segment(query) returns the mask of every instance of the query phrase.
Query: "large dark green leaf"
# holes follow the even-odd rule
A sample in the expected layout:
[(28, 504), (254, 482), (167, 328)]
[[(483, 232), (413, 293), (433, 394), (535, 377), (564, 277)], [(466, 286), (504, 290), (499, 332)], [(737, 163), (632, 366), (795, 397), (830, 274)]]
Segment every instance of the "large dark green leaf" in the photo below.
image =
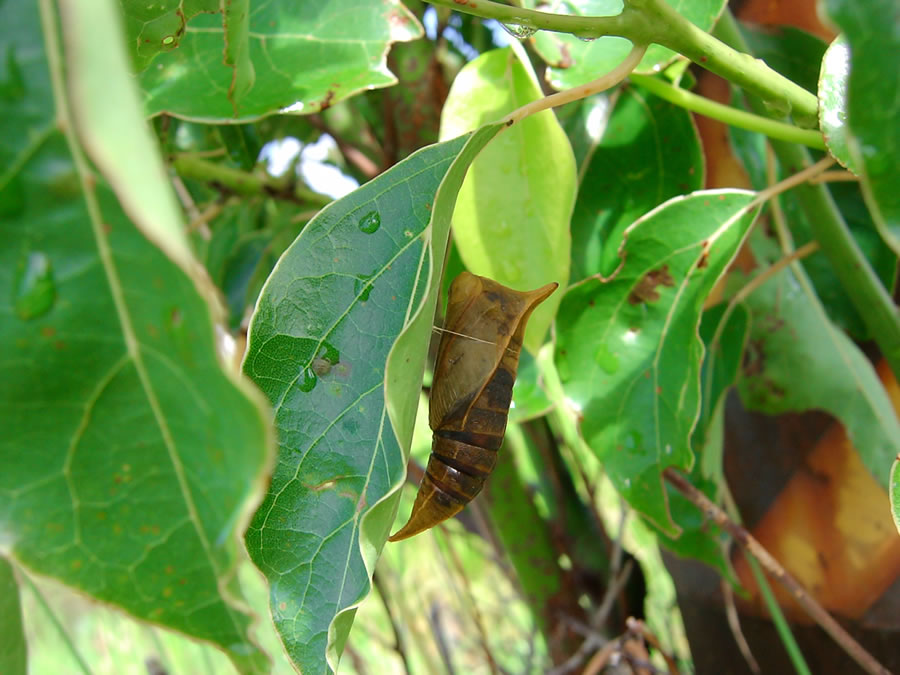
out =
[(301, 0), (255, 3), (245, 16), (246, 1), (225, 3), (225, 13), (206, 14), (212, 4), (205, 0), (183, 3), (166, 0), (150, 5), (139, 0), (121, 0), (128, 20), (149, 115), (164, 112), (186, 118), (214, 121), (258, 118), (286, 108), (306, 114), (316, 112), (365, 89), (389, 86), (397, 81), (386, 67), (386, 55), (391, 43), (419, 38), (423, 32), (416, 18), (397, 0), (330, 0), (324, 3)]
[(279, 432), (280, 456), (270, 489), (246, 536), (251, 555), (270, 581), (273, 619), (291, 658), (304, 672), (319, 673), (335, 668), (351, 625), (355, 607), (368, 592), (370, 575), (393, 521), (411, 438), (440, 275), (433, 261), (443, 261), (453, 204), (468, 164), (500, 127), (493, 125), (474, 134), (423, 149), (344, 198), (326, 207), (305, 229), (280, 260), (262, 292), (251, 325), (244, 371), (262, 388), (275, 407), (275, 423)]
[(850, 47), (851, 58), (847, 97), (847, 125), (850, 132), (847, 139), (850, 152), (861, 172), (864, 195), (882, 236), (895, 252), (900, 253), (900, 173), (897, 168), (900, 157), (900, 108), (897, 97), (900, 86), (900, 73), (894, 57), (900, 52), (900, 33), (895, 0), (873, 0), (863, 3), (852, 0), (826, 0), (825, 5), (829, 14), (843, 30)]
[[(568, 281), (571, 240), (569, 226), (575, 195), (576, 176), (572, 148), (552, 111), (545, 111), (529, 117), (503, 131), (474, 163), (461, 191), (453, 223), (454, 240), (467, 269), (519, 290), (532, 290), (551, 282), (565, 286)], [(466, 65), (454, 81), (442, 115), (441, 136), (447, 139), (497, 119), (542, 96), (530, 65), (525, 66), (512, 48), (490, 51)], [(556, 293), (538, 307), (530, 317), (523, 345), (534, 354), (542, 343), (561, 299), (561, 293)]]
[[(0, 447), (0, 516), (11, 555), (24, 567), (62, 582), (137, 617), (219, 645), (242, 671), (259, 671), (267, 662), (248, 636), (251, 618), (238, 592), (233, 572), (243, 553), (238, 536), (261, 492), (273, 444), (261, 398), (218, 360), (213, 322), (221, 316), (205, 276), (190, 255), (170, 188), (144, 122), (113, 10), (108, 3), (67, 3), (64, 17), (53, 16), (51, 3), (43, 3), (45, 36), (35, 3), (14, 0), (0, 6), (0, 49), (16, 58), (26, 83), (19, 96), (0, 98), (5, 140), (0, 163), (5, 167), (0, 192), (18, 195), (15, 203), (6, 202), (0, 251), (0, 347), (5, 355), (0, 378), (0, 414), (7, 423)], [(133, 167), (109, 177), (124, 152), (150, 148)], [(101, 101), (90, 95), (91, 87), (105, 80), (111, 89)], [(155, 207), (131, 220), (129, 216), (156, 199)], [(64, 28), (65, 53), (55, 29)], [(89, 166), (84, 151), (98, 164)]]
[[(622, 62), (631, 49), (630, 41), (620, 37), (609, 36), (587, 41), (569, 34), (541, 31), (535, 35), (534, 40), (537, 51), (550, 67), (547, 73), (548, 80), (553, 87), (560, 89), (582, 85), (611, 70)], [(703, 30), (711, 30), (726, 3), (722, 0), (671, 0), (667, 3), (676, 11)], [(569, 0), (564, 3), (554, 3), (554, 12), (588, 16), (614, 16), (620, 13), (623, 5), (622, 0)], [(658, 45), (650, 45), (638, 68), (642, 72), (655, 72), (676, 56), (673, 51)], [(532, 9), (541, 4), (538, 0), (528, 0), (523, 4)]]
[(581, 411), (583, 436), (604, 464), (609, 477), (628, 502), (666, 532), (676, 536), (679, 530), (670, 517), (660, 473), (669, 465), (688, 470), (694, 461), (689, 438), (700, 409), (700, 361), (703, 348), (697, 333), (702, 306), (713, 285), (735, 253), (755, 215), (752, 193), (741, 191), (709, 191), (670, 200), (633, 224), (627, 232), (623, 266), (608, 283), (592, 278), (567, 292), (557, 318), (557, 365), (568, 399)]
[(597, 273), (609, 274), (618, 262), (617, 253), (624, 230), (638, 218), (671, 197), (700, 189), (704, 180), (703, 156), (697, 131), (689, 112), (636, 88), (626, 88), (617, 96), (612, 114), (597, 145), (585, 158), (586, 165), (579, 166), (580, 183), (578, 196), (572, 218), (572, 279), (580, 280)]

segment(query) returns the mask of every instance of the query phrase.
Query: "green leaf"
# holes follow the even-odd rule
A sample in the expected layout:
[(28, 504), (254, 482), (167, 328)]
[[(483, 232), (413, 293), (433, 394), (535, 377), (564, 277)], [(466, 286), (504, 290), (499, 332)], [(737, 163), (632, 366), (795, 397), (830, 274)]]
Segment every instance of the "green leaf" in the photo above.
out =
[[(833, 182), (828, 189), (860, 249), (883, 285), (891, 292), (896, 283), (897, 255), (883, 244), (862, 195), (858, 182)], [(813, 284), (831, 320), (858, 340), (871, 340), (871, 334), (851, 298), (835, 275), (833, 267), (827, 258), (819, 253), (803, 258), (801, 263)], [(729, 131), (732, 146), (748, 172), (753, 188), (764, 190), (772, 181), (768, 175), (765, 140), (761, 135), (732, 127)], [(790, 228), (794, 243), (798, 248), (812, 240), (812, 227), (795, 191), (789, 191), (776, 198), (783, 208), (785, 221)], [(794, 50), (799, 47), (786, 40), (777, 43), (785, 52), (775, 52), (773, 44), (769, 46), (771, 56), (790, 63), (801, 57)], [(732, 104), (742, 108), (743, 98), (733, 89)], [(778, 165), (775, 181), (785, 178), (785, 171)], [(806, 42), (800, 39), (800, 48)], [(824, 52), (825, 45), (819, 41)]]
[(28, 671), (28, 658), (26, 640), (23, 627), (19, 588), (12, 566), (5, 557), (0, 556), (0, 671), (8, 675), (26, 675)]
[[(723, 405), (725, 395), (737, 380), (750, 328), (749, 312), (743, 304), (736, 304), (730, 311), (727, 304), (723, 303), (703, 312), (699, 331), (705, 347), (701, 373), (701, 409), (697, 424), (693, 431), (693, 448), (701, 454), (709, 443), (707, 434), (717, 410)], [(712, 469), (703, 472), (704, 476), (720, 479), (722, 475), (721, 468), (721, 457), (707, 459), (704, 452), (701, 461)]]
[[(609, 36), (587, 41), (570, 34), (540, 31), (533, 38), (537, 52), (548, 65), (547, 80), (556, 89), (575, 87), (591, 81), (614, 68), (622, 62), (631, 49), (632, 43), (625, 38)], [(667, 0), (673, 9), (704, 31), (712, 28), (726, 3), (722, 0)], [(554, 3), (554, 12), (586, 16), (616, 16), (622, 11), (623, 0), (570, 0), (566, 3)], [(667, 48), (653, 44), (648, 49), (637, 70), (646, 73), (657, 72), (676, 57), (676, 53)], [(534, 10), (542, 3), (538, 0), (527, 0), (523, 6)]]
[[(154, 14), (160, 14), (142, 30), (161, 24), (167, 26), (146, 39), (178, 38), (176, 50), (171, 42), (149, 63), (148, 57), (138, 60), (147, 113), (152, 115), (164, 112), (188, 119), (211, 121), (247, 121), (286, 109), (305, 114), (318, 112), (359, 92), (392, 85), (397, 81), (386, 67), (386, 55), (392, 42), (413, 40), (422, 36), (421, 25), (399, 0), (332, 0), (326, 3), (297, 0), (254, 4), (244, 29), (241, 3), (225, 3), (236, 19), (217, 13), (178, 16), (181, 3), (165, 2), (154, 5)], [(124, 0), (127, 14), (143, 16), (145, 3), (134, 0)], [(130, 32), (134, 33), (134, 20), (129, 20)]]
[(665, 532), (677, 536), (678, 529), (669, 516), (661, 473), (668, 465), (688, 470), (693, 462), (689, 436), (700, 409), (700, 361), (703, 349), (697, 333), (702, 306), (709, 292), (733, 256), (754, 219), (753, 193), (730, 190), (701, 192), (670, 200), (634, 223), (627, 231), (622, 269), (606, 284), (594, 277), (572, 288), (565, 296), (557, 320), (557, 366), (569, 401), (581, 411), (583, 436), (603, 463), (614, 485), (632, 505)]
[(250, 327), (244, 369), (275, 405), (275, 424), (280, 434), (280, 456), (270, 489), (247, 534), (248, 550), (269, 580), (274, 621), (292, 661), (305, 672), (321, 673), (336, 667), (357, 606), (369, 591), (369, 577), (393, 522), (410, 444), (440, 278), (432, 261), (443, 260), (453, 205), (467, 165), (500, 127), (495, 125), (472, 135), (425, 148), (319, 213), (282, 257), (262, 291)]
[(194, 262), (182, 224), (182, 215), (152, 133), (145, 122), (139, 96), (127, 67), (127, 57), (123, 48), (120, 22), (114, 6), (109, 2), (60, 4), (63, 35), (65, 41), (67, 62), (66, 79), (74, 119), (82, 143), (91, 159), (103, 173), (131, 220), (172, 259), (188, 271)]
[[(18, 209), (5, 213), (0, 251), (0, 347), (5, 355), (0, 377), (0, 415), (7, 423), (0, 447), (5, 469), (0, 474), (0, 517), (8, 551), (24, 568), (60, 581), (136, 617), (218, 645), (242, 672), (265, 669), (267, 661), (248, 635), (252, 619), (239, 592), (233, 571), (244, 556), (238, 537), (261, 492), (274, 444), (261, 397), (219, 362), (214, 324), (221, 313), (196, 260), (184, 266), (178, 236), (148, 228), (175, 253), (168, 257), (135, 226), (104, 178), (110, 164), (88, 166), (83, 147), (99, 153), (97, 139), (75, 133), (93, 129), (92, 105), (77, 101), (89, 62), (83, 45), (67, 33), (65, 55), (55, 27), (73, 30), (81, 25), (81, 12), (97, 12), (96, 39), (116, 45), (121, 37), (105, 33), (111, 24), (94, 3), (68, 3), (64, 22), (44, 3), (48, 36), (42, 36), (37, 6), (29, 2), (7, 2), (0, 7), (0, 51), (19, 54), (27, 87), (19, 99), (0, 99), (8, 144), (4, 144), (5, 185), (16, 181), (22, 192)], [(118, 134), (140, 133), (143, 117), (128, 105), (108, 134), (125, 147), (132, 141)], [(118, 194), (163, 193), (169, 184), (135, 185), (131, 181), (158, 178), (131, 172), (115, 177)], [(56, 82), (71, 86), (72, 99), (60, 85), (53, 99), (50, 66)], [(117, 105), (128, 93), (117, 92), (107, 103)], [(71, 120), (70, 104), (77, 105), (78, 125)], [(140, 160), (158, 166), (156, 154)]]
[(627, 88), (620, 92), (609, 120), (595, 148), (585, 156), (585, 164), (579, 165), (580, 187), (572, 218), (572, 279), (580, 280), (597, 273), (609, 274), (618, 264), (617, 254), (624, 230), (638, 218), (671, 197), (700, 189), (704, 181), (704, 161), (698, 133), (689, 112), (636, 88)]
[[(772, 415), (816, 409), (826, 411), (841, 421), (866, 466), (884, 487), (888, 484), (886, 468), (900, 450), (900, 426), (892, 406), (872, 366), (857, 346), (841, 331), (832, 324), (805, 276), (799, 278), (794, 270), (785, 270), (764, 284), (745, 300), (752, 317), (752, 327), (746, 356), (742, 365), (743, 375), (738, 386), (745, 407)], [(755, 238), (755, 246), (763, 251), (759, 238)], [(758, 259), (772, 258), (764, 252)]]
[(517, 375), (513, 387), (513, 404), (509, 411), (509, 422), (523, 422), (545, 414), (552, 407), (552, 403), (543, 389), (536, 358), (527, 351), (523, 351), (520, 356)]
[(893, 519), (895, 526), (900, 534), (900, 456), (892, 464), (890, 476), (890, 499)]
[[(453, 221), (454, 239), (467, 269), (519, 290), (532, 290), (553, 281), (564, 287), (568, 281), (571, 240), (569, 226), (575, 195), (575, 166), (571, 147), (552, 111), (544, 111), (506, 129), (490, 144), (474, 163), (461, 189)], [(513, 110), (542, 96), (531, 71), (527, 70), (511, 48), (487, 52), (465, 66), (454, 82), (443, 111), (441, 137), (449, 138), (500, 118)], [(526, 329), (525, 347), (534, 353), (540, 346), (559, 305), (562, 293), (555, 293), (535, 310)]]
[[(722, 462), (724, 427), (724, 396), (737, 379), (749, 329), (749, 314), (742, 304), (737, 304), (730, 313), (724, 303), (703, 312), (699, 332), (705, 348), (701, 371), (701, 407), (699, 419), (692, 433), (692, 445), (697, 457), (689, 478), (690, 482), (715, 503), (719, 503), (719, 495), (723, 481)], [(678, 554), (705, 562), (716, 569), (726, 578), (733, 582), (734, 575), (720, 528), (709, 522), (705, 514), (676, 490), (667, 485), (669, 506), (673, 521), (683, 530), (675, 540), (662, 532), (658, 533), (664, 546)]]
[(893, 59), (886, 55), (900, 53), (900, 33), (897, 29), (897, 10), (895, 0), (872, 0), (863, 4), (852, 0), (826, 0), (825, 6), (829, 15), (842, 29), (850, 46), (851, 62), (847, 96), (848, 102), (848, 148), (862, 178), (863, 194), (883, 238), (895, 252), (900, 253), (900, 175), (897, 171), (900, 130), (897, 92), (900, 87), (900, 73)]
[(858, 174), (859, 169), (849, 151), (846, 125), (847, 121), (847, 87), (850, 68), (850, 55), (849, 46), (844, 36), (838, 36), (828, 48), (823, 59), (818, 89), (819, 109), (819, 123), (829, 150), (840, 164)]

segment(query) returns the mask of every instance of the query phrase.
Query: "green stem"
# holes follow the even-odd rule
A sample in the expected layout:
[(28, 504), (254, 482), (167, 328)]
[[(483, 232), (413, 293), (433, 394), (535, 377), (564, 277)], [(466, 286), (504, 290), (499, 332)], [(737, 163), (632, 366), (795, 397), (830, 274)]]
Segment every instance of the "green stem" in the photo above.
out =
[(172, 166), (181, 177), (220, 185), (236, 195), (248, 197), (265, 194), (307, 202), (323, 206), (332, 201), (330, 197), (316, 193), (298, 182), (295, 186), (283, 177), (273, 177), (263, 173), (243, 171), (190, 154), (176, 155), (172, 160)]
[[(895, 375), (900, 379), (900, 313), (853, 237), (826, 185), (806, 183), (795, 188), (795, 193), (809, 223), (814, 237), (832, 266), (838, 279), (853, 303)], [(797, 145), (773, 140), (772, 147), (785, 172), (796, 172), (812, 164), (812, 160), (806, 149)], [(719, 22), (718, 31), (723, 38), (740, 49), (745, 49), (746, 45), (731, 14), (726, 10)], [(763, 103), (751, 98), (748, 104), (758, 112), (765, 112)]]
[(692, 24), (662, 0), (627, 0), (622, 13), (611, 17), (589, 17), (549, 13), (509, 6), (486, 0), (429, 0), (433, 5), (447, 7), (465, 13), (527, 28), (574, 34), (579, 37), (621, 36), (637, 44), (660, 44), (684, 55), (696, 63), (759, 96), (771, 106), (785, 112), (794, 111), (796, 121), (805, 126), (816, 126), (817, 100), (814, 95), (768, 67), (764, 62), (738, 52)]
[(825, 144), (821, 133), (815, 130), (801, 129), (795, 126), (728, 106), (666, 83), (662, 80), (651, 76), (632, 73), (629, 79), (661, 98), (681, 107), (732, 126), (761, 133), (771, 138), (804, 145), (819, 150), (825, 150)]

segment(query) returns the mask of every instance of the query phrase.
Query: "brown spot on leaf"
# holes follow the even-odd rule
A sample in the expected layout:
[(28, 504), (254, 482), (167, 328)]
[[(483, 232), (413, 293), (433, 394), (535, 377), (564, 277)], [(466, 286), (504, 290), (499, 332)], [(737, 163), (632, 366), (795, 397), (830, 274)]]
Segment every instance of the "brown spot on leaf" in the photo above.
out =
[(637, 284), (632, 290), (628, 297), (629, 304), (637, 305), (643, 302), (654, 302), (660, 298), (659, 292), (656, 290), (658, 286), (675, 287), (675, 281), (669, 272), (668, 265), (663, 265), (661, 268), (649, 271)]

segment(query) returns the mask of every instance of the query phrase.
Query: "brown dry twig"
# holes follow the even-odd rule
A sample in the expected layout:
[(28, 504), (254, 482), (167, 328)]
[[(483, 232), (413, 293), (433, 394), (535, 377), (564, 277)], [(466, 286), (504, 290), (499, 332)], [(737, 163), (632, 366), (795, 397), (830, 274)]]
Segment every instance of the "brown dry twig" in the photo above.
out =
[(743, 549), (753, 555), (767, 572), (785, 588), (804, 609), (835, 641), (852, 658), (868, 673), (875, 675), (890, 675), (890, 671), (882, 665), (837, 622), (806, 590), (746, 529), (732, 521), (722, 509), (711, 501), (670, 466), (663, 473), (666, 480), (717, 525), (729, 533)]

